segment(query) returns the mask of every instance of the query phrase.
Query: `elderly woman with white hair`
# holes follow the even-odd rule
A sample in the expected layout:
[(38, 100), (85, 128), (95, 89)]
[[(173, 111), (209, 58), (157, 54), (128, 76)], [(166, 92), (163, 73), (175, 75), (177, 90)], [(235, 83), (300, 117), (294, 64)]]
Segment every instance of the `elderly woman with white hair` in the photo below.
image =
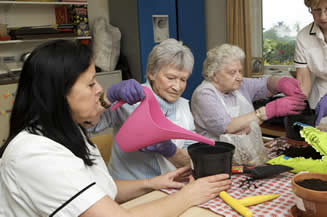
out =
[[(261, 78), (243, 78), (243, 68), (242, 64), (245, 57), (244, 51), (236, 45), (225, 44), (215, 47), (207, 52), (207, 56), (203, 66), (203, 76), (205, 80), (198, 86), (192, 95), (191, 106), (197, 133), (219, 141), (223, 134), (248, 134), (250, 131), (250, 123), (254, 121), (260, 124), (264, 121), (273, 117), (299, 114), (305, 107), (305, 97), (300, 88), (299, 83), (296, 79), (285, 77), (281, 78), (277, 77)], [(275, 100), (259, 108), (255, 111), (252, 103), (256, 100), (263, 99), (278, 93), (283, 92), (286, 96)]]
[[(195, 131), (194, 121), (189, 106), (188, 100), (181, 96), (185, 89), (187, 81), (193, 70), (194, 58), (190, 49), (175, 39), (167, 39), (154, 47), (149, 54), (146, 75), (147, 80), (143, 85), (151, 89), (160, 106), (162, 111), (169, 120), (178, 125), (188, 130)], [(186, 140), (168, 140), (142, 149), (138, 151), (126, 153), (121, 150), (115, 140), (109, 165), (110, 174), (116, 179), (148, 179), (176, 169), (176, 167), (189, 166), (189, 156), (185, 147), (195, 142)], [(92, 131), (98, 131), (106, 127), (110, 127), (113, 119), (116, 125), (113, 125), (115, 134), (138, 105), (129, 105), (125, 104), (114, 111), (108, 109), (101, 118), (100, 122)]]

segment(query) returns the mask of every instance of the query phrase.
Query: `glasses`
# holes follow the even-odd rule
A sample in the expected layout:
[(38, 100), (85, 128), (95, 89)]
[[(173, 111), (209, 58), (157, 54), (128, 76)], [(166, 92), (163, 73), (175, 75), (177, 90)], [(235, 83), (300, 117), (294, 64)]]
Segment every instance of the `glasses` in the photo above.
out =
[(326, 17), (327, 15), (327, 8), (321, 9), (323, 8), (317, 8), (315, 9), (309, 8), (309, 12), (315, 16), (319, 16), (320, 17), (323, 13)]

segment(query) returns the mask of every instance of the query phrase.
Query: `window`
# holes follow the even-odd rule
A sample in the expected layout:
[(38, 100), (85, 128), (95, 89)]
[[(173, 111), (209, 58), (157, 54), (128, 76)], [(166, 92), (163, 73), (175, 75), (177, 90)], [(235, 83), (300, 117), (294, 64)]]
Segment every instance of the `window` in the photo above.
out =
[[(265, 73), (270, 74), (268, 70), (277, 72), (288, 71), (292, 68), (294, 56), (296, 36), (299, 30), (313, 21), (312, 15), (309, 13), (308, 9), (304, 4), (304, 0), (251, 0), (251, 12), (252, 44), (252, 55), (255, 57), (264, 57)], [(263, 43), (254, 43), (261, 41)]]
[(267, 0), (263, 0), (262, 3), (263, 39), (263, 56), (265, 60), (265, 65), (292, 65), (294, 56), (295, 42), (297, 33), (305, 26), (312, 22), (313, 20), (312, 16), (305, 5), (303, 0), (273, 0), (275, 1)]

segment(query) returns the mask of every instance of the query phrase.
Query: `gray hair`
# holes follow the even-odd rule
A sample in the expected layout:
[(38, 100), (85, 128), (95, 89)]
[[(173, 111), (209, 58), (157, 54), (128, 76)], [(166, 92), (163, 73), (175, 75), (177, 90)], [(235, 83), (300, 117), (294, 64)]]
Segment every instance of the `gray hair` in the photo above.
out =
[(206, 80), (210, 81), (215, 74), (217, 72), (221, 71), (224, 65), (236, 60), (243, 62), (245, 58), (245, 54), (243, 50), (239, 47), (235, 45), (227, 44), (223, 44), (213, 48), (207, 52), (207, 56), (203, 64), (203, 69), (202, 74), (205, 80)]
[(150, 53), (148, 57), (148, 62), (146, 72), (146, 76), (149, 80), (149, 75), (153, 75), (160, 71), (163, 67), (170, 66), (178, 70), (185, 71), (192, 73), (194, 62), (194, 57), (190, 49), (181, 42), (171, 38), (172, 39), (167, 39), (163, 41), (159, 44), (154, 47)]

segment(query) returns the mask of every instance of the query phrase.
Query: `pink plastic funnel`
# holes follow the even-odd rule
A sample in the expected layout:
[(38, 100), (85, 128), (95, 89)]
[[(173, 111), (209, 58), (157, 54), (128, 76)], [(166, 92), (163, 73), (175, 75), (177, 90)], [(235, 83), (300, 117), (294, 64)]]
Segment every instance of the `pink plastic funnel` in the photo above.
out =
[[(135, 110), (128, 118), (118, 132), (115, 139), (120, 148), (125, 152), (130, 152), (135, 151), (144, 147), (163, 141), (171, 139), (184, 139), (197, 141), (211, 145), (215, 144), (214, 140), (212, 140), (206, 137), (202, 136), (180, 127), (167, 119), (162, 112), (159, 104), (155, 98), (151, 90), (147, 87), (143, 87), (145, 92), (145, 97), (140, 104)], [(120, 101), (118, 105), (114, 107), (116, 108), (123, 104)]]

